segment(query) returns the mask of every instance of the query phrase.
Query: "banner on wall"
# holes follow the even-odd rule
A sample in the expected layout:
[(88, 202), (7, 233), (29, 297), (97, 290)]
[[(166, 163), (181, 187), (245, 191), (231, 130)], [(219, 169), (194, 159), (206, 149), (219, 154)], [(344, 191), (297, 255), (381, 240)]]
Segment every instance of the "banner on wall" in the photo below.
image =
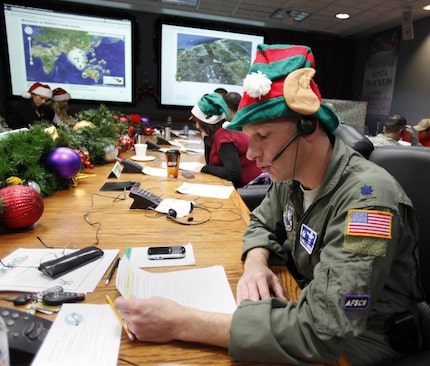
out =
[(383, 121), (388, 117), (390, 113), (396, 73), (398, 54), (398, 47), (400, 40), (400, 30), (394, 30), (389, 32), (385, 32), (371, 38), (368, 53), (365, 70), (363, 85), (363, 92), (362, 99), (367, 101), (366, 132), (370, 135), (375, 135), (382, 131), (383, 125)]

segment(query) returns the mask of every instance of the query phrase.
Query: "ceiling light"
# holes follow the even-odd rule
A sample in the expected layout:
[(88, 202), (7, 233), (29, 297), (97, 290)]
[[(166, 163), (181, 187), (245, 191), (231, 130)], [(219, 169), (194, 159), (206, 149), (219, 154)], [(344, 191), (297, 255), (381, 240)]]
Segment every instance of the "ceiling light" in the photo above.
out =
[(160, 0), (161, 2), (161, 3), (177, 5), (182, 5), (189, 6), (197, 8), (199, 4), (199, 0)]
[(428, 11), (430, 11), (430, 5), (426, 5), (425, 7), (424, 5), (422, 9)]
[(337, 19), (346, 20), (344, 19), (349, 19), (350, 17), (350, 15), (346, 13), (337, 13), (336, 16)]

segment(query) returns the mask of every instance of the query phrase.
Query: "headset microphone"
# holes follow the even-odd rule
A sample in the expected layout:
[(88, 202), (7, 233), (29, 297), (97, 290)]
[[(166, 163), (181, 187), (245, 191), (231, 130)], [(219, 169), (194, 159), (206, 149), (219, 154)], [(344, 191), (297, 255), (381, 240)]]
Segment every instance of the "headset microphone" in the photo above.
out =
[(284, 146), (276, 153), (272, 159), (272, 162), (276, 161), (284, 152), (292, 143), (301, 133), (299, 129)]

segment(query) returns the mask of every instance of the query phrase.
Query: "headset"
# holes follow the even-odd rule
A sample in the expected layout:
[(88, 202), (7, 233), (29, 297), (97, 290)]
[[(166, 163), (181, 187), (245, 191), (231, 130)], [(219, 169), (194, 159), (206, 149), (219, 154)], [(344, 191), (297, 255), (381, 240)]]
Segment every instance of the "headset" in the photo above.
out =
[(313, 116), (301, 116), (297, 124), (297, 131), (283, 147), (276, 153), (272, 159), (272, 162), (276, 161), (291, 144), (296, 138), (300, 136), (304, 136), (312, 134), (315, 130), (317, 125), (317, 118)]
[(171, 220), (179, 224), (184, 225), (199, 225), (208, 222), (211, 218), (211, 212), (206, 208), (198, 206), (194, 206), (193, 202), (192, 204), (191, 202), (191, 208), (190, 213), (195, 209), (200, 209), (205, 211), (208, 212), (208, 218), (205, 219), (201, 221), (194, 221), (194, 217), (190, 216), (186, 218), (183, 220), (179, 220), (177, 217), (177, 213), (175, 209), (170, 208), (167, 213), (166, 218)]

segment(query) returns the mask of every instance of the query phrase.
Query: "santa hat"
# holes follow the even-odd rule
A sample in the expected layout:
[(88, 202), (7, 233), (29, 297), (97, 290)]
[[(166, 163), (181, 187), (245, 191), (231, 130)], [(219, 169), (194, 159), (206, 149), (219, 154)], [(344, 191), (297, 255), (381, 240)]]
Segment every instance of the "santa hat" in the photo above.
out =
[(29, 99), (33, 96), (31, 95), (34, 94), (50, 99), (52, 98), (52, 92), (49, 86), (50, 85), (42, 84), (36, 81), (28, 90), (28, 91), (23, 93), (22, 96), (24, 98)]
[(53, 90), (53, 98), (52, 96), (53, 101), (67, 101), (71, 99), (71, 95), (65, 90), (61, 88), (57, 88)]
[(229, 119), (229, 112), (228, 107), (222, 96), (219, 93), (215, 92), (211, 94), (205, 94), (191, 110), (191, 114), (199, 120), (206, 123), (211, 124), (215, 124), (223, 120)]
[(256, 58), (243, 82), (244, 92), (236, 114), (232, 122), (225, 128), (240, 131), (246, 125), (285, 116), (296, 115), (316, 116), (330, 133), (339, 126), (339, 120), (335, 112), (328, 106), (322, 103), (322, 99), (317, 85), (312, 78), (315, 73), (315, 63), (313, 54), (309, 47), (296, 45), (270, 45), (260, 44), (257, 48)]

